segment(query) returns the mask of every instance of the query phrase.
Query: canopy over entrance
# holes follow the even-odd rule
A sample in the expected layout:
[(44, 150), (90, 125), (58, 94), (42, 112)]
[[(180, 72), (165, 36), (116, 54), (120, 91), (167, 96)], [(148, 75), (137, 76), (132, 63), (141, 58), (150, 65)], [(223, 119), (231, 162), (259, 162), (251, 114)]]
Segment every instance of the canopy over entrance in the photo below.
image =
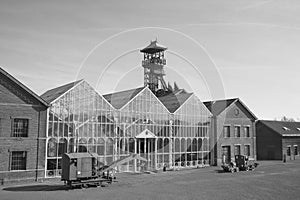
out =
[(157, 138), (157, 136), (149, 130), (147, 129), (145, 129), (145, 130), (141, 132), (141, 133), (136, 136), (136, 138)]

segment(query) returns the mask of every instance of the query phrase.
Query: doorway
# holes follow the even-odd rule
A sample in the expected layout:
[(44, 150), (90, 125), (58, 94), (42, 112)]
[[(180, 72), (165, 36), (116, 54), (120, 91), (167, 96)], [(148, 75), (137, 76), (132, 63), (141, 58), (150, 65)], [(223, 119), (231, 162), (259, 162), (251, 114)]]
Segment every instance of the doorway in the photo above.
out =
[(227, 162), (227, 164), (231, 162), (231, 150), (230, 146), (222, 146), (222, 163), (226, 164)]

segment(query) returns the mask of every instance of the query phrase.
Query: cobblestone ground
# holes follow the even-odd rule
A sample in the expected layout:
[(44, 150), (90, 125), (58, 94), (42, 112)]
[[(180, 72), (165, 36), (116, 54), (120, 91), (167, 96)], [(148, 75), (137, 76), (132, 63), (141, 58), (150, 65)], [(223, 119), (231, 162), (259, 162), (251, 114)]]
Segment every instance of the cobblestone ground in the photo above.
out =
[(48, 181), (41, 183), (37, 183), (26, 185), (0, 187), (0, 200), (15, 199), (29, 200), (36, 199), (70, 199), (74, 200), (80, 199), (84, 200), (97, 199), (133, 199), (185, 199), (231, 199), (259, 199), (263, 200), (272, 199), (300, 199), (300, 160), (284, 163), (280, 162), (268, 161), (261, 162), (255, 171), (232, 173), (224, 173), (217, 167), (165, 172), (154, 174), (120, 174), (118, 177), (118, 182), (107, 187), (67, 190), (60, 181)]

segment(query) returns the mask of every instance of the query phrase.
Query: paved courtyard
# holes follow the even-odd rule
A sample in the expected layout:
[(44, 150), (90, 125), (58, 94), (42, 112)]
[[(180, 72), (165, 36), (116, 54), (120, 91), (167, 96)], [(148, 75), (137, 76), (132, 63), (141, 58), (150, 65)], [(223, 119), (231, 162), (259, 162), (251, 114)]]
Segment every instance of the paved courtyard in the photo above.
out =
[(300, 160), (285, 163), (274, 161), (267, 161), (261, 162), (257, 169), (254, 171), (234, 173), (223, 173), (219, 167), (215, 167), (167, 172), (154, 174), (120, 174), (118, 177), (118, 182), (107, 187), (67, 190), (60, 181), (48, 181), (26, 185), (12, 186), (5, 186), (0, 188), (0, 200), (17, 199), (27, 200), (36, 199), (73, 199), (82, 199), (86, 200), (95, 199), (164, 199), (231, 199), (259, 199), (263, 200), (272, 199), (300, 199)]

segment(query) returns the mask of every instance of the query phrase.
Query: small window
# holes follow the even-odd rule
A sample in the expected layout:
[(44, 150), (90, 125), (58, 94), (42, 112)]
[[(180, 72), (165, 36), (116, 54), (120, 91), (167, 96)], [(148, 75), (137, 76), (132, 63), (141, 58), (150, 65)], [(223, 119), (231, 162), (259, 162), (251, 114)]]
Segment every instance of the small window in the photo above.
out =
[(26, 119), (22, 119), (16, 118), (14, 119), (13, 120), (13, 124), (12, 137), (28, 137), (28, 121), (30, 120)]
[(290, 129), (284, 126), (285, 127), (281, 127), (286, 131), (290, 131)]
[(12, 152), (11, 153), (11, 170), (26, 170), (26, 164), (27, 152), (25, 151), (14, 151)]
[(223, 129), (223, 137), (225, 138), (229, 138), (230, 136), (230, 126), (224, 126)]
[(235, 126), (235, 137), (240, 137), (240, 126)]
[(235, 151), (235, 155), (240, 155), (241, 153), (240, 145), (235, 145), (234, 147)]
[(248, 126), (244, 127), (245, 137), (250, 137), (250, 128), (251, 127)]
[(288, 146), (287, 149), (287, 156), (291, 156), (291, 146)]
[(250, 156), (250, 145), (245, 145), (244, 148), (244, 154), (248, 156)]
[(294, 147), (294, 155), (298, 155), (298, 146), (296, 144)]

